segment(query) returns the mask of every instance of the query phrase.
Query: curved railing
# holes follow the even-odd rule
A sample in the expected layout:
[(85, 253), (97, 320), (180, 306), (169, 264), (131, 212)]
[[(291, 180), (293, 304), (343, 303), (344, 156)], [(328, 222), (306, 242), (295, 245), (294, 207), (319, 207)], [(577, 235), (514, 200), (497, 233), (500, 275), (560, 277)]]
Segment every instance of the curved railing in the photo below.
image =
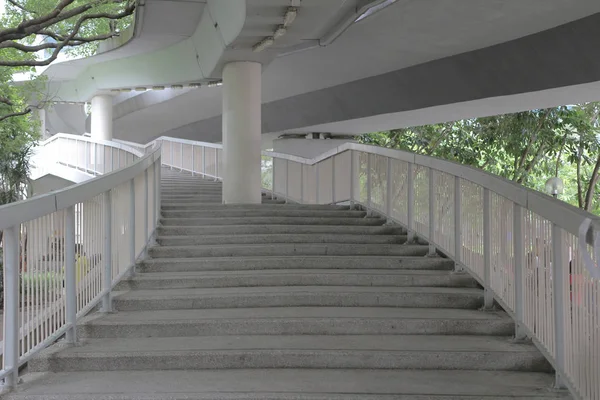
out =
[[(579, 229), (588, 218), (596, 227), (600, 226), (600, 218), (546, 195), (477, 169), (447, 161), (401, 151), (351, 143), (347, 143), (313, 159), (272, 152), (263, 152), (263, 189), (287, 201), (309, 204), (347, 203), (384, 216), (389, 220), (407, 227), (411, 241), (417, 236), (428, 239), (432, 256), (439, 251), (456, 261), (457, 270), (469, 272), (485, 289), (484, 308), (491, 309), (496, 301), (516, 322), (516, 339), (531, 338), (557, 370), (557, 382), (582, 399), (600, 399), (600, 348), (600, 287), (594, 257), (585, 262), (584, 257), (590, 253), (592, 241), (586, 238), (587, 230), (583, 232), (584, 243), (580, 244)], [(161, 137), (163, 165), (220, 180), (221, 145)], [(588, 250), (581, 253), (580, 246)]]
[[(154, 149), (146, 155), (122, 145), (67, 135), (61, 135), (45, 144), (45, 149), (56, 153), (59, 162), (71, 167), (102, 175), (80, 184), (22, 201), (0, 207), (0, 229), (3, 233), (5, 291), (4, 316), (3, 368), (0, 374), (8, 387), (15, 385), (18, 379), (18, 368), (37, 352), (65, 334), (67, 342), (76, 342), (76, 320), (101, 303), (104, 311), (111, 311), (111, 290), (121, 278), (131, 272), (137, 258), (144, 252), (158, 221), (160, 205), (160, 149)], [(96, 159), (87, 156), (102, 154)]]

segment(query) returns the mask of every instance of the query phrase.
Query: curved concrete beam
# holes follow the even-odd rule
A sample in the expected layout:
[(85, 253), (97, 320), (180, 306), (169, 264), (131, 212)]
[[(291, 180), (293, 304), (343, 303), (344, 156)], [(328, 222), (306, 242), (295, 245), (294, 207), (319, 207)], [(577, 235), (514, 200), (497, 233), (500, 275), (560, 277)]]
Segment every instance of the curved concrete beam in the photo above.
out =
[[(525, 95), (535, 92), (540, 94), (526, 96), (527, 101), (517, 102), (513, 111), (584, 101), (580, 95), (583, 86), (600, 81), (600, 53), (589, 50), (600, 48), (600, 12), (585, 18), (548, 30), (508, 42), (383, 74), (263, 104), (263, 133), (310, 130), (316, 127), (324, 131), (338, 123), (360, 119), (384, 117), (400, 112), (407, 119), (424, 109), (513, 95)], [(189, 138), (193, 134), (196, 140), (220, 141), (221, 116), (216, 116), (163, 133), (166, 136)], [(558, 103), (548, 105), (548, 99), (542, 91), (565, 87), (557, 99)], [(478, 116), (457, 111), (446, 115), (456, 119)], [(394, 127), (404, 126), (401, 120), (397, 120)]]
[[(246, 16), (246, 0), (231, 0), (225, 1), (207, 0), (206, 9), (203, 13), (199, 25), (191, 37), (163, 49), (130, 57), (126, 57), (89, 65), (73, 79), (64, 81), (52, 80), (48, 83), (49, 92), (58, 100), (80, 102), (89, 100), (95, 93), (123, 87), (166, 85), (176, 83), (195, 82), (211, 78), (213, 72), (226, 48), (242, 30)], [(89, 64), (93, 57), (81, 61)]]

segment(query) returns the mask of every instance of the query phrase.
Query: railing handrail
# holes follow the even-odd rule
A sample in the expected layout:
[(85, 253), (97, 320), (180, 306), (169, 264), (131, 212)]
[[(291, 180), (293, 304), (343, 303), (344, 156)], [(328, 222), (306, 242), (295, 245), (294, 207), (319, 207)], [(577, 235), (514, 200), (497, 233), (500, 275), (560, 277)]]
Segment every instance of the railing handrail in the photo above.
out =
[[(0, 231), (24, 221), (28, 221), (71, 206), (100, 194), (132, 179), (147, 168), (160, 157), (160, 147), (150, 154), (143, 156), (131, 165), (104, 175), (93, 178), (88, 181), (70, 186), (66, 188), (17, 202), (0, 206)], [(91, 139), (92, 143), (101, 143), (95, 141)], [(81, 136), (75, 136), (78, 140)]]
[(57, 133), (51, 137), (39, 143), (38, 147), (43, 147), (50, 143), (59, 139), (72, 139), (80, 141), (98, 144), (126, 151), (131, 153), (139, 157), (143, 157), (144, 153), (141, 152), (133, 147), (126, 144), (113, 141), (98, 139), (81, 135), (77, 135), (62, 133)]

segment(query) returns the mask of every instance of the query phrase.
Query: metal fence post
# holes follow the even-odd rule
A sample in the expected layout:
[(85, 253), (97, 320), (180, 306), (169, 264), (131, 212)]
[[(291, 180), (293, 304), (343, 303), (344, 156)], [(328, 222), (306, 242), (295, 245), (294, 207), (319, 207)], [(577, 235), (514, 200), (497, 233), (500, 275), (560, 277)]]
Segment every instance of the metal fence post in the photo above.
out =
[(174, 161), (174, 156), (173, 147), (174, 143), (171, 141), (169, 141), (170, 147), (170, 167), (171, 171), (173, 169)]
[(461, 194), (461, 179), (459, 176), (455, 176), (454, 189), (454, 225), (455, 247), (454, 251), (455, 267), (455, 272), (462, 272), (463, 268), (461, 264), (462, 262), (462, 215)]
[(433, 256), (437, 255), (436, 249), (434, 244), (435, 236), (436, 215), (435, 212), (436, 201), (435, 190), (435, 174), (433, 168), (429, 167), (429, 175), (428, 179), (429, 187), (429, 247), (428, 256)]
[(317, 162), (317, 163), (315, 166), (315, 172), (316, 192), (316, 200), (315, 204), (320, 204), (319, 201), (320, 187), (319, 189), (320, 184), (319, 173), (319, 162)]
[(288, 203), (289, 191), (289, 161), (290, 160), (286, 159), (286, 164), (285, 185), (285, 203)]
[(195, 162), (195, 155), (194, 146), (192, 143), (191, 148), (191, 172), (192, 176), (194, 176)]
[(305, 164), (300, 164), (300, 182), (301, 200), (301, 204), (304, 204), (304, 170)]
[(371, 215), (371, 194), (372, 196), (371, 189), (371, 154), (367, 152), (367, 215)]
[(75, 213), (74, 206), (71, 206), (66, 209), (65, 218), (65, 270), (66, 314), (66, 322), (68, 329), (66, 332), (66, 343), (73, 344), (77, 342), (76, 330), (77, 296), (76, 281), (77, 274), (76, 269), (82, 267), (76, 265), (75, 242)]
[(336, 170), (335, 167), (335, 156), (332, 156), (332, 204), (336, 204), (335, 185), (335, 174)]
[(563, 375), (565, 369), (565, 273), (563, 272), (568, 271), (568, 266), (565, 262), (563, 243), (564, 243), (563, 230), (557, 225), (552, 223), (552, 236), (553, 258), (552, 267), (554, 296), (553, 294), (554, 322), (556, 377), (555, 388), (566, 388)]
[(206, 148), (204, 145), (202, 148), (202, 172), (203, 178), (206, 178)]
[(523, 278), (523, 267), (525, 263), (524, 254), (524, 244), (525, 238), (523, 228), (523, 209), (519, 204), (513, 203), (513, 235), (515, 280), (515, 314), (516, 318), (515, 329), (515, 340), (523, 340), (527, 336), (524, 330), (524, 313)]
[(155, 188), (154, 197), (154, 203), (155, 207), (153, 227), (155, 229), (157, 228), (160, 217), (161, 211), (161, 199), (160, 201), (161, 193), (161, 175), (160, 158), (155, 161), (154, 167), (155, 165), (154, 175), (155, 179), (155, 183), (154, 188)]
[(135, 219), (135, 212), (136, 214), (135, 205), (135, 179), (131, 179), (130, 184), (130, 193), (129, 216), (129, 225), (130, 233), (129, 237), (130, 243), (130, 264), (134, 267), (136, 260), (136, 256)]
[(412, 163), (408, 163), (407, 186), (408, 184), (407, 205), (407, 226), (408, 230), (407, 241), (406, 243), (412, 243), (415, 241), (414, 218), (414, 181), (415, 165)]
[(183, 143), (180, 143), (180, 172), (184, 171), (183, 170)]
[(103, 291), (106, 292), (102, 300), (102, 305), (101, 312), (112, 312), (111, 292), (112, 284), (112, 195), (110, 189), (104, 193), (104, 252), (103, 256), (104, 262), (104, 268)]
[(271, 177), (272, 181), (271, 196), (271, 200), (272, 200), (276, 197), (274, 196), (275, 190), (275, 157), (272, 157), (272, 162)]
[(387, 159), (386, 182), (386, 206), (387, 222), (390, 223), (392, 222), (392, 213), (393, 209), (392, 202), (393, 197), (392, 194), (392, 162), (390, 157), (386, 157)]
[(4, 318), (3, 369), (12, 371), (5, 378), (4, 386), (9, 388), (15, 386), (18, 382), (19, 352), (19, 242), (19, 234), (20, 226), (16, 225), (4, 230), (4, 234), (3, 238), (4, 244)]
[(144, 215), (143, 219), (144, 223), (144, 245), (148, 240), (148, 231), (149, 224), (148, 220), (149, 200), (149, 189), (148, 168), (144, 172)]
[(355, 154), (353, 150), (350, 150), (350, 161), (351, 165), (350, 172), (350, 197), (349, 195), (350, 201), (350, 210), (354, 209), (355, 200), (354, 197), (354, 187), (355, 165)]
[(489, 310), (493, 308), (494, 297), (491, 285), (491, 206), (490, 193), (489, 189), (484, 188), (483, 195), (483, 240), (484, 262), (484, 301), (483, 310)]

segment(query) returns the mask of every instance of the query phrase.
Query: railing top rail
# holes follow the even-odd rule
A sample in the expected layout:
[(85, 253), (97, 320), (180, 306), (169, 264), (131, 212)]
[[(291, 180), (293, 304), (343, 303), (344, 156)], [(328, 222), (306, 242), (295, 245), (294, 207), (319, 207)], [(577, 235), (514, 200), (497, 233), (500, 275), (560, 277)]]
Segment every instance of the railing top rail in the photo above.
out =
[(133, 164), (129, 166), (63, 189), (14, 203), (0, 206), (0, 231), (14, 225), (40, 217), (68, 207), (94, 197), (136, 177), (156, 161), (160, 156), (161, 148), (157, 148), (155, 151), (138, 160)]
[(62, 138), (65, 139), (74, 139), (79, 141), (92, 143), (99, 144), (123, 150), (131, 153), (139, 157), (143, 157), (145, 155), (137, 149), (133, 147), (126, 144), (120, 143), (113, 141), (102, 140), (80, 135), (76, 135), (63, 133), (57, 133), (57, 134), (40, 143), (38, 147), (42, 147), (52, 142)]

